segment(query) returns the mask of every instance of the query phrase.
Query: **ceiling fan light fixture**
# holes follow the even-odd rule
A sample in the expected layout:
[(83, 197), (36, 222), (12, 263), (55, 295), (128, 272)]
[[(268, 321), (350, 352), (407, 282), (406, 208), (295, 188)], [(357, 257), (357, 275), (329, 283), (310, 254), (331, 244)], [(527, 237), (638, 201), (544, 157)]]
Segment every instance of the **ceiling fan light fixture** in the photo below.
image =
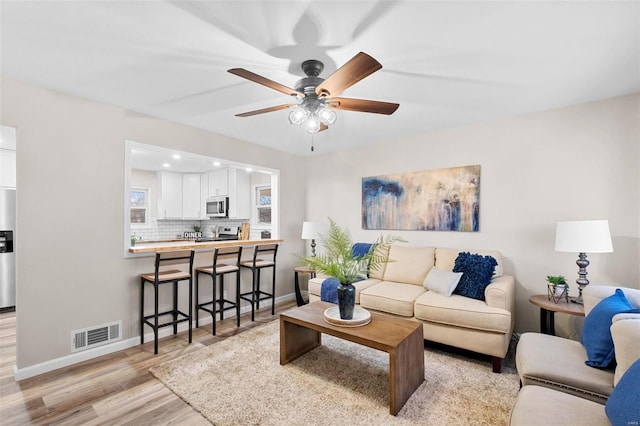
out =
[(320, 120), (317, 115), (316, 113), (311, 113), (313, 114), (310, 114), (306, 121), (305, 126), (307, 132), (312, 133), (317, 133), (320, 129)]
[(320, 108), (319, 107), (318, 116), (321, 122), (326, 125), (331, 125), (335, 123), (337, 117), (336, 113), (324, 105), (323, 104)]
[(290, 123), (297, 126), (301, 125), (307, 117), (308, 115), (307, 111), (303, 108), (299, 106), (295, 106), (290, 112), (288, 118)]

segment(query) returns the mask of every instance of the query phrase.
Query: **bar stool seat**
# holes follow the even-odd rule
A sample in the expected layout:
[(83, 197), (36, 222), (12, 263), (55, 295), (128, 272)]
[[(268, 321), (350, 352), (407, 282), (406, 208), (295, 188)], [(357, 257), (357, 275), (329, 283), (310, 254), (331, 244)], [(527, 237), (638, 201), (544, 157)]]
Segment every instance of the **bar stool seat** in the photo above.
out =
[[(240, 271), (239, 264), (242, 252), (242, 247), (222, 247), (214, 249), (212, 266), (197, 267), (195, 271), (196, 275), (196, 327), (199, 328), (199, 311), (202, 310), (211, 314), (212, 318), (212, 334), (216, 335), (216, 313), (219, 313), (220, 320), (224, 320), (224, 311), (236, 308), (236, 321), (238, 328), (240, 325)], [(212, 280), (212, 300), (200, 303), (200, 295), (199, 278), (201, 274), (209, 275)], [(224, 298), (224, 276), (231, 273), (235, 273), (236, 277), (235, 302)], [(216, 282), (218, 282), (219, 288), (218, 297), (216, 287)]]
[[(150, 326), (154, 333), (154, 354), (158, 354), (158, 332), (161, 327), (173, 326), (173, 335), (177, 334), (177, 325), (182, 322), (188, 322), (188, 341), (192, 343), (192, 325), (191, 321), (192, 313), (192, 272), (194, 254), (194, 250), (183, 250), (179, 251), (157, 252), (155, 258), (155, 272), (140, 274), (140, 286), (141, 290), (140, 299), (140, 332), (141, 344), (144, 344), (144, 324)], [(166, 311), (159, 312), (159, 292), (160, 286), (169, 283), (173, 283), (172, 308)], [(178, 282), (188, 281), (188, 307), (187, 314), (178, 308)], [(153, 286), (154, 294), (154, 312), (149, 315), (144, 315), (145, 297), (145, 286), (148, 282)], [(174, 269), (166, 270), (160, 269), (169, 265), (180, 265), (188, 265), (187, 271)], [(160, 323), (158, 318), (171, 315), (171, 320)]]
[[(165, 282), (176, 280), (185, 280), (190, 278), (191, 274), (178, 270), (172, 270), (168, 271), (160, 271), (159, 276), (160, 281)], [(147, 273), (145, 274), (141, 274), (141, 278), (149, 282), (153, 282), (155, 278), (155, 273)]]
[[(249, 268), (252, 272), (252, 290), (249, 292), (242, 293), (240, 297), (251, 304), (251, 320), (255, 321), (255, 310), (259, 309), (260, 301), (271, 299), (271, 314), (275, 315), (275, 297), (276, 275), (276, 257), (278, 248), (278, 244), (255, 245), (252, 260), (240, 261), (240, 267)], [(272, 288), (270, 293), (261, 290), (260, 275), (261, 269), (272, 267)], [(271, 259), (262, 259), (257, 257), (260, 256), (271, 256)]]

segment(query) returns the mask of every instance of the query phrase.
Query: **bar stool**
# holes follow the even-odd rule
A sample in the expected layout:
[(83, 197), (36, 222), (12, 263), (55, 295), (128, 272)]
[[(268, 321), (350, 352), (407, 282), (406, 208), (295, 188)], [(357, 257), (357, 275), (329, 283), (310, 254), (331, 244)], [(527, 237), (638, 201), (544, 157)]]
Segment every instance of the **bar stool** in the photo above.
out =
[[(173, 325), (173, 335), (177, 334), (177, 325), (182, 322), (188, 322), (188, 333), (189, 343), (192, 342), (192, 270), (194, 255), (194, 250), (183, 250), (179, 251), (157, 252), (155, 258), (155, 272), (141, 274), (140, 323), (141, 344), (144, 344), (144, 325), (146, 324), (154, 330), (154, 354), (158, 354), (158, 329)], [(159, 285), (173, 282), (173, 306), (171, 310), (159, 312)], [(188, 287), (189, 301), (187, 314), (178, 309), (178, 282), (188, 280)], [(145, 283), (153, 284), (154, 294), (154, 314), (144, 316)], [(188, 271), (174, 269), (168, 270), (161, 270), (161, 268), (170, 265), (188, 265)], [(173, 320), (159, 324), (159, 317), (171, 315)]]
[[(213, 321), (212, 334), (216, 335), (216, 313), (220, 314), (220, 320), (224, 319), (223, 313), (227, 310), (236, 308), (237, 326), (240, 327), (240, 271), (239, 264), (242, 252), (242, 247), (223, 247), (214, 249), (212, 266), (208, 267), (197, 267), (195, 284), (196, 292), (196, 327), (199, 327), (199, 310), (203, 310), (210, 313)], [(212, 300), (204, 303), (200, 303), (199, 292), (199, 276), (202, 274), (210, 276), (212, 280)], [(236, 273), (236, 298), (235, 302), (224, 298), (224, 274)], [(217, 297), (216, 288), (216, 281), (218, 281), (219, 287), (219, 297)], [(220, 263), (224, 260), (229, 262), (225, 263)]]
[[(267, 244), (263, 245), (255, 245), (252, 260), (248, 260), (240, 262), (240, 266), (246, 268), (251, 269), (252, 273), (252, 291), (241, 294), (241, 299), (248, 301), (251, 305), (251, 320), (255, 321), (255, 309), (259, 309), (259, 304), (261, 300), (271, 299), (272, 305), (271, 314), (275, 315), (275, 296), (276, 274), (276, 257), (278, 248), (278, 244)], [(271, 293), (263, 292), (260, 287), (260, 271), (265, 268), (273, 267), (272, 284), (272, 288)], [(272, 260), (266, 260), (258, 258), (258, 256), (272, 256)]]

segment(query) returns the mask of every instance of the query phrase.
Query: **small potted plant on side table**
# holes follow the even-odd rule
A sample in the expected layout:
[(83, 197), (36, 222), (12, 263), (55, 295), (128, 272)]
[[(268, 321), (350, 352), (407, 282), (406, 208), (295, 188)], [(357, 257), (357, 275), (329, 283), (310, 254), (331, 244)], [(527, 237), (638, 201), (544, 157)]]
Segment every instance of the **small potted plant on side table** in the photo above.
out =
[(558, 276), (547, 276), (548, 288), (548, 298), (556, 303), (561, 299), (564, 298), (567, 303), (569, 300), (569, 286), (564, 276), (560, 275)]

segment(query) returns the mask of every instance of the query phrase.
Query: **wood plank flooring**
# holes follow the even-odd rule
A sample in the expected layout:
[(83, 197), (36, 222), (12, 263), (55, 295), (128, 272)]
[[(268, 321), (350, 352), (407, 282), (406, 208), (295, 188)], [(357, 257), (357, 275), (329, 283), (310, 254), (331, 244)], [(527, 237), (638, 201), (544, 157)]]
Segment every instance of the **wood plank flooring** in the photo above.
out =
[(0, 313), (0, 422), (2, 426), (21, 425), (209, 425), (208, 421), (170, 391), (149, 373), (150, 367), (199, 349), (264, 323), (277, 319), (279, 312), (295, 306), (294, 301), (276, 305), (276, 315), (271, 317), (270, 306), (256, 312), (256, 321), (252, 323), (249, 314), (242, 315), (240, 328), (236, 328), (235, 316), (217, 323), (217, 336), (211, 335), (211, 323), (193, 331), (193, 344), (188, 344), (187, 332), (161, 339), (159, 343), (159, 355), (153, 355), (153, 341), (137, 346), (17, 382), (13, 378), (16, 349), (16, 313)]

